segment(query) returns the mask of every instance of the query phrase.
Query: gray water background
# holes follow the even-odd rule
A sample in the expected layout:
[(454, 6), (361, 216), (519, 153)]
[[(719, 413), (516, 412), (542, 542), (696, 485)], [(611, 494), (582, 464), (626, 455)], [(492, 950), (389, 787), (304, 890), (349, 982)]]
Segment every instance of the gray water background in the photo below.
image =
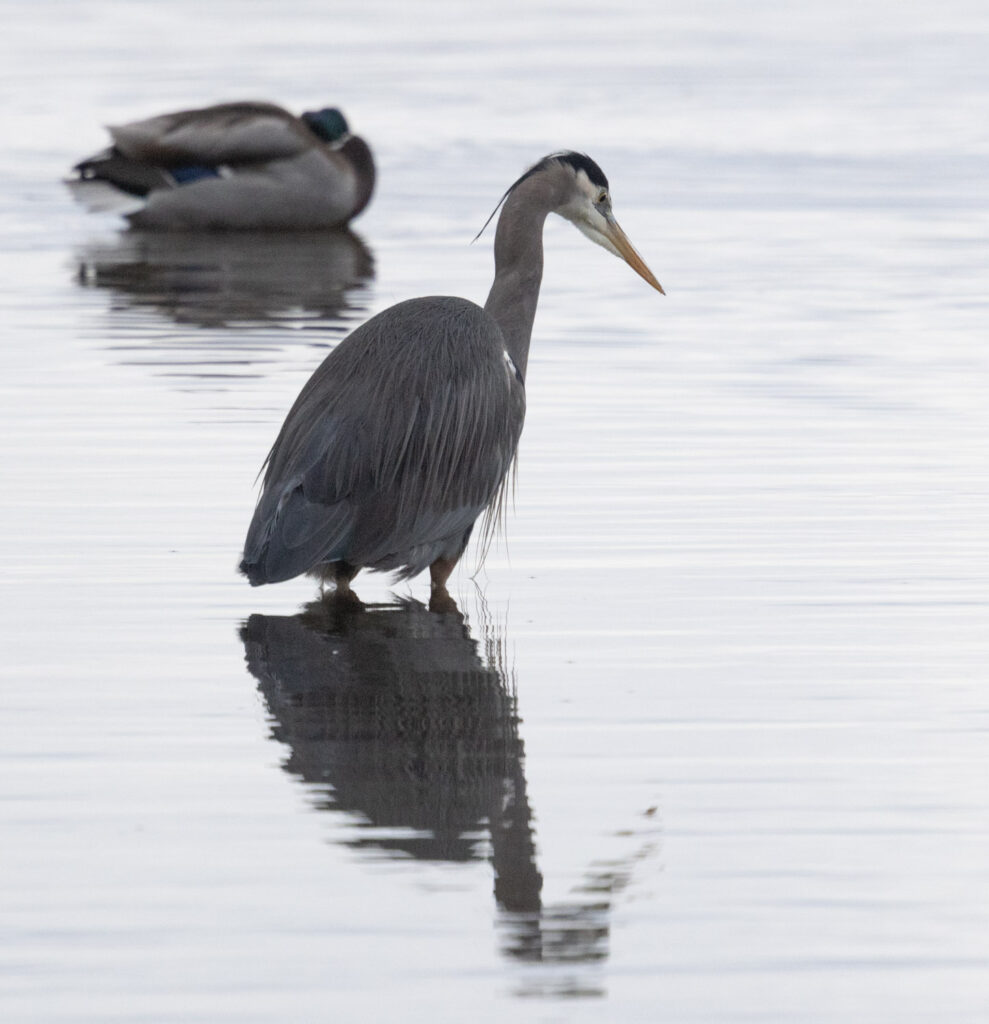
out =
[[(3, 613), (0, 809), (0, 1016), (5, 1021), (252, 1021), (983, 1022), (989, 1018), (989, 186), (989, 11), (983, 3), (397, 3), (38, 3), (2, 3), (0, 199), (0, 597)], [(491, 277), (491, 233), (469, 244), (505, 187), (533, 160), (559, 147), (587, 150), (609, 174), (618, 218), (669, 293), (665, 299), (560, 220), (546, 225), (546, 269), (527, 382), (529, 403), (514, 510), (480, 573), (472, 554), (452, 582), (464, 621), (425, 614), (426, 583), (360, 577), (363, 618), (316, 607), (310, 580), (252, 591), (234, 572), (261, 461), (294, 395), (331, 345), (364, 317), (413, 294), (448, 293), (483, 300)], [(134, 235), (74, 207), (58, 179), (105, 140), (99, 125), (244, 96), (274, 99), (297, 110), (335, 102), (376, 149), (381, 182), (353, 237), (171, 239)]]

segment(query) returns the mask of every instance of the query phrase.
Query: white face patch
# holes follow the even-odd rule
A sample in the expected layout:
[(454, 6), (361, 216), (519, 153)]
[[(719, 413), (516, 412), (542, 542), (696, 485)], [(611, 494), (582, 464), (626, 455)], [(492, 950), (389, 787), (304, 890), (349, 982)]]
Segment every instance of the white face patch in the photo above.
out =
[[(610, 212), (610, 200), (607, 196), (607, 190), (593, 183), (583, 169), (577, 169), (575, 177), (577, 188), (573, 199), (557, 212), (576, 226), (587, 238), (621, 258), (621, 254), (607, 235), (608, 227), (608, 217), (604, 211)], [(598, 205), (603, 193), (607, 201), (602, 207)]]
[(576, 174), (578, 185), (582, 193), (590, 198), (594, 198), (600, 190), (592, 184), (585, 170), (579, 169)]
[(624, 258), (621, 253), (612, 242), (595, 224), (580, 220), (574, 220), (573, 222), (578, 229), (587, 237), (592, 241), (606, 249), (614, 255), (620, 258)]
[(561, 215), (575, 222), (586, 218), (589, 211), (594, 211), (594, 204), (602, 191), (602, 189), (591, 182), (586, 172), (582, 169), (577, 169), (575, 176), (577, 188), (574, 196), (566, 205), (558, 210)]

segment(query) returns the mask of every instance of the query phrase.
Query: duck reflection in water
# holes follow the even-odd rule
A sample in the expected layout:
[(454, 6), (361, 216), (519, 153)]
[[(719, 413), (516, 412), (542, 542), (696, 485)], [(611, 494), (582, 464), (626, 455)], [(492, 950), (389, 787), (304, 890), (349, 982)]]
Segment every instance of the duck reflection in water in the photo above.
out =
[[(577, 965), (606, 958), (610, 896), (598, 875), (581, 887), (582, 899), (562, 906), (543, 907), (526, 781), (515, 688), (505, 668), (504, 635), (489, 621), (484, 626), (483, 655), (455, 604), (440, 614), (409, 598), (383, 605), (364, 605), (353, 595), (328, 594), (294, 617), (253, 614), (241, 629), (249, 669), (256, 678), (272, 719), (272, 737), (290, 748), (283, 769), (320, 790), (320, 808), (359, 814), (364, 823), (349, 845), (371, 852), (435, 861), (464, 862), (490, 855), (494, 870), (494, 889), (506, 956), (523, 961)], [(552, 982), (569, 994), (598, 994), (597, 980), (570, 977)]]
[(279, 324), (295, 328), (315, 323), (325, 330), (325, 320), (337, 320), (341, 335), (352, 326), (348, 321), (365, 317), (367, 310), (358, 295), (373, 277), (373, 256), (363, 241), (349, 230), (314, 232), (166, 233), (160, 232), (123, 231), (113, 241), (88, 244), (77, 253), (77, 280), (85, 287), (107, 289), (115, 299), (138, 311), (160, 314), (177, 323), (205, 327), (245, 326), (252, 323)]

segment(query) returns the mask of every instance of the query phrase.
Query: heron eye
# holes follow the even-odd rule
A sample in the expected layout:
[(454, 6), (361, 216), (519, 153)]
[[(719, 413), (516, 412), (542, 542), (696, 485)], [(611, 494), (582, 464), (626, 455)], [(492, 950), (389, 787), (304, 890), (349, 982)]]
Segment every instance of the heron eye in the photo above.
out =
[(608, 194), (606, 191), (602, 191), (599, 195), (597, 199), (597, 203), (602, 204), (606, 202), (608, 198)]

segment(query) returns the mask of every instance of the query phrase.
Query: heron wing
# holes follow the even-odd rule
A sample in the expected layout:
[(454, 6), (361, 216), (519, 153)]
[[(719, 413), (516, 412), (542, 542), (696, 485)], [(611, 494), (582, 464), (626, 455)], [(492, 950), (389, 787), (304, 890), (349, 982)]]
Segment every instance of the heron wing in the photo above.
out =
[(502, 335), (493, 319), (473, 303), (446, 296), (402, 302), (368, 321), (340, 344), (310, 379), (291, 410), (269, 456), (264, 488), (245, 547), (245, 562), (263, 561), (268, 579), (283, 579), (327, 561), (344, 559), (354, 564), (415, 574), (451, 545), (462, 547), (477, 516), (495, 499), (514, 457), (524, 415), (524, 390), (504, 360)]

